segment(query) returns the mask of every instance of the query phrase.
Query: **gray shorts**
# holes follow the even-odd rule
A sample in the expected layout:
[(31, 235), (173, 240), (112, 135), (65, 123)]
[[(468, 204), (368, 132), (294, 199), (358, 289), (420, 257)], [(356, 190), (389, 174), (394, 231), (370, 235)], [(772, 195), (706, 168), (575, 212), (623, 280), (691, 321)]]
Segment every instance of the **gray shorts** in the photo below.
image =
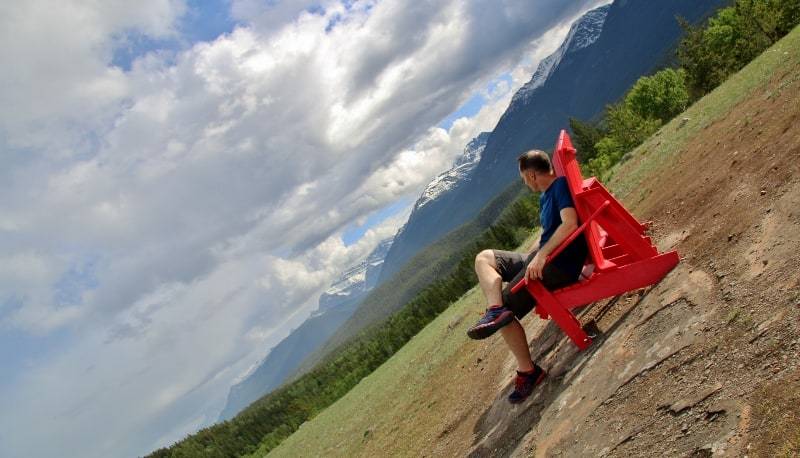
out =
[[(509, 291), (524, 277), (527, 266), (532, 260), (538, 250), (535, 250), (527, 256), (522, 253), (499, 250), (493, 250), (498, 271), (503, 281), (507, 283), (502, 292), (503, 305), (512, 310), (517, 318), (521, 318), (531, 311), (536, 304), (535, 300), (525, 288), (513, 294)], [(576, 282), (580, 278), (571, 278), (563, 273), (556, 267), (549, 263), (544, 266), (542, 284), (549, 290), (555, 290)]]

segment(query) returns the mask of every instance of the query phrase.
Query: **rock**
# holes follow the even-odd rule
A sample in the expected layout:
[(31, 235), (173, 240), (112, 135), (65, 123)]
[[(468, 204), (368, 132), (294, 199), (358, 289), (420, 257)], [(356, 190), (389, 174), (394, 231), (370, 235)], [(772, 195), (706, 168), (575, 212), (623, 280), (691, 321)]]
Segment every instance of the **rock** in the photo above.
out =
[(767, 191), (764, 189), (763, 188), (760, 192), (760, 195), (764, 196), (765, 194), (766, 196)]
[(722, 389), (722, 385), (719, 383), (716, 384), (679, 400), (673, 403), (669, 408), (670, 412), (676, 415), (693, 406), (701, 402), (718, 391)]

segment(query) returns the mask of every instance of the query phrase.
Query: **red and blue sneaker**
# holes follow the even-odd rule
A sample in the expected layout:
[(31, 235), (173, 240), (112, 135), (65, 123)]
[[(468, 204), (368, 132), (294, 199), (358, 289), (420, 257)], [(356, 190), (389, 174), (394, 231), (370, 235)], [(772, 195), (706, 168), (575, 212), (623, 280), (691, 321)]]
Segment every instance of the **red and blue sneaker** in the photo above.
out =
[(515, 389), (508, 397), (509, 402), (513, 404), (521, 403), (531, 395), (535, 387), (540, 384), (547, 374), (541, 367), (534, 363), (534, 369), (529, 372), (521, 372), (517, 371), (517, 375), (515, 381)]
[(514, 312), (503, 306), (493, 306), (488, 308), (483, 317), (473, 326), (467, 331), (467, 335), (471, 338), (477, 340), (488, 338), (498, 330), (508, 324), (515, 319)]

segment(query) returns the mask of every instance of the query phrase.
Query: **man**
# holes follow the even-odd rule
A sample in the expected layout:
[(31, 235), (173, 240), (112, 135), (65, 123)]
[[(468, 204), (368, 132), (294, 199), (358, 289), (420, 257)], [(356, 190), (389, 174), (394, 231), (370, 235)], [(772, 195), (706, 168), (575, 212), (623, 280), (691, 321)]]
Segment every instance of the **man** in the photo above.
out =
[[(511, 287), (525, 277), (530, 280), (539, 279), (547, 289), (554, 290), (578, 281), (588, 252), (585, 238), (581, 235), (568, 245), (556, 258), (545, 264), (548, 255), (578, 227), (578, 218), (566, 179), (555, 175), (548, 155), (542, 151), (535, 150), (522, 154), (518, 159), (520, 174), (525, 184), (534, 192), (540, 192), (540, 218), (542, 232), (538, 248), (526, 256), (521, 253), (487, 249), (476, 255), (475, 268), (481, 288), (489, 306), (483, 318), (466, 332), (472, 339), (484, 339), (499, 331), (517, 361), (518, 366), (515, 389), (508, 398), (511, 403), (519, 403), (526, 399), (546, 375), (545, 371), (532, 360), (525, 331), (518, 320), (533, 309), (535, 302), (525, 288), (514, 295), (510, 293)], [(508, 282), (505, 288), (501, 289), (503, 282)]]

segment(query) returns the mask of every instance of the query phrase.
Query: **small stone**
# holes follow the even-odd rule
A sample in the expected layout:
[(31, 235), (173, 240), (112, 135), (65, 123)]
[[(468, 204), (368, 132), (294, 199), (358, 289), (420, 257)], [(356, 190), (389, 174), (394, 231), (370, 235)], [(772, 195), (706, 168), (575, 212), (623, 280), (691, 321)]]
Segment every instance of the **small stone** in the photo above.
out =
[(760, 194), (763, 195), (761, 196), (766, 195), (767, 191), (763, 189), (760, 192)]
[(734, 236), (734, 234), (729, 234), (727, 239), (729, 242), (733, 240)]

